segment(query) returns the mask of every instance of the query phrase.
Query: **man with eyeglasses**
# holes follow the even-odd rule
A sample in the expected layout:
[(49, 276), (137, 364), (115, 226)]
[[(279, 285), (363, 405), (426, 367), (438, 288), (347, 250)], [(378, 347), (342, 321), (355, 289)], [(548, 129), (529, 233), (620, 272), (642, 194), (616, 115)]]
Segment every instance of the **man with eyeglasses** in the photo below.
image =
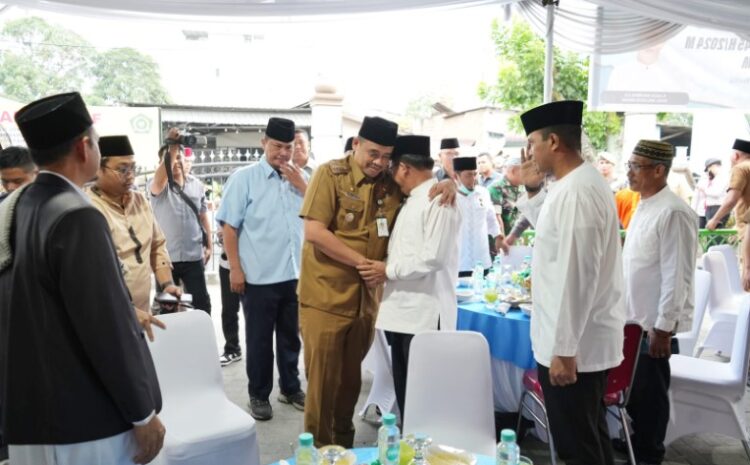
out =
[(152, 323), (163, 328), (163, 324), (150, 314), (151, 273), (153, 272), (164, 291), (180, 297), (182, 290), (173, 283), (171, 265), (167, 250), (165, 237), (156, 221), (149, 202), (141, 192), (133, 190), (136, 168), (133, 151), (127, 136), (122, 135), (100, 137), (99, 142), (101, 160), (95, 184), (87, 188), (86, 192), (91, 199), (93, 204), (104, 216), (108, 224), (116, 251), (122, 265), (124, 278), (139, 320), (148, 334), (149, 338), (153, 340)]
[(630, 189), (641, 194), (641, 200), (630, 223), (623, 251), (623, 264), (627, 318), (640, 324), (645, 332), (627, 408), (633, 423), (632, 445), (637, 464), (661, 464), (665, 453), (664, 440), (670, 415), (669, 389), (671, 373), (669, 359), (678, 349), (674, 333), (690, 329), (694, 304), (693, 291), (694, 272), (698, 242), (698, 217), (689, 205), (669, 189), (667, 180), (675, 152), (671, 143), (641, 139), (635, 147), (627, 165)]

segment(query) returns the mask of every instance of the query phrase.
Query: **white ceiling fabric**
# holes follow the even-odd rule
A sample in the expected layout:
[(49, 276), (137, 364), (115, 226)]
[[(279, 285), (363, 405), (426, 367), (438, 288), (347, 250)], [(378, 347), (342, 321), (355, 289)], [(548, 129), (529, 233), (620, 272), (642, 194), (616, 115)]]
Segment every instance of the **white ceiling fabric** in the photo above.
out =
[[(580, 0), (563, 0), (557, 9), (554, 24), (555, 44), (565, 49), (586, 53), (614, 54), (638, 50), (667, 40), (682, 30), (685, 25), (654, 19), (618, 9), (599, 7), (595, 4)], [(537, 1), (524, 1), (517, 4), (518, 11), (539, 35), (546, 36), (547, 10)]]
[[(574, 6), (581, 0), (560, 0), (557, 38), (562, 45), (575, 50), (593, 52), (597, 20), (603, 23), (598, 43), (601, 53), (613, 53), (630, 50), (664, 40), (679, 32), (680, 26), (689, 25), (732, 31), (750, 40), (750, 0), (586, 0), (587, 9)], [(501, 5), (517, 3), (521, 0), (11, 0), (10, 4), (45, 10), (92, 15), (121, 16), (147, 16), (214, 19), (219, 18), (239, 20), (250, 18), (294, 17), (368, 13), (427, 8), (455, 8), (491, 4)], [(544, 32), (544, 10), (540, 0), (526, 0), (518, 8), (539, 32)], [(598, 14), (594, 4), (603, 7)]]

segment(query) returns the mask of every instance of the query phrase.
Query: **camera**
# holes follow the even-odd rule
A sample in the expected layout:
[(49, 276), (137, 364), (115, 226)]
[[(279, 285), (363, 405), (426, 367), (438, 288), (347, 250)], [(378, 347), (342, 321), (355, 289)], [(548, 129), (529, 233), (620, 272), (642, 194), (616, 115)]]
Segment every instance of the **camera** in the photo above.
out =
[(165, 139), (165, 145), (181, 145), (189, 147), (192, 147), (196, 145), (199, 139), (194, 135), (187, 133), (182, 133), (175, 139), (169, 138)]

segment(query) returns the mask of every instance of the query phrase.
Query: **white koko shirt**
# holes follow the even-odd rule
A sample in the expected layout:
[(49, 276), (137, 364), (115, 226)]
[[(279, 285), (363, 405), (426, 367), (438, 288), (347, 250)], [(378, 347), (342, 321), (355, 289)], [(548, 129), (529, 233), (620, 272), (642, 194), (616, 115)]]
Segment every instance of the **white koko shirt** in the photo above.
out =
[(628, 319), (639, 322), (645, 331), (656, 328), (667, 332), (690, 330), (694, 305), (694, 274), (698, 244), (698, 218), (691, 208), (667, 187), (647, 199), (641, 199), (628, 227), (623, 253), (623, 265)]
[(536, 362), (549, 368), (553, 356), (575, 356), (579, 373), (600, 371), (617, 366), (622, 361), (623, 333), (625, 314), (624, 289), (618, 219), (613, 195), (606, 181), (592, 165), (585, 162), (550, 186), (546, 194), (541, 193), (529, 200), (526, 194), (516, 206), (536, 228), (536, 233), (532, 261), (532, 288), (533, 310), (531, 321), (531, 339)]
[(458, 209), (453, 206), (439, 206), (440, 195), (429, 201), (428, 192), (436, 182), (432, 178), (413, 189), (404, 204), (396, 220), (389, 243), (386, 272), (387, 280), (375, 327), (384, 330), (412, 334), (427, 330), (437, 329), (439, 316), (441, 330), (455, 330), (457, 315), (456, 285), (458, 272), (458, 235), (461, 219)]
[(468, 196), (459, 192), (456, 197), (462, 220), (460, 238), (460, 248), (459, 271), (473, 271), (477, 262), (481, 262), (484, 269), (489, 269), (492, 263), (487, 235), (491, 235), (493, 238), (500, 234), (500, 228), (488, 190), (478, 184)]

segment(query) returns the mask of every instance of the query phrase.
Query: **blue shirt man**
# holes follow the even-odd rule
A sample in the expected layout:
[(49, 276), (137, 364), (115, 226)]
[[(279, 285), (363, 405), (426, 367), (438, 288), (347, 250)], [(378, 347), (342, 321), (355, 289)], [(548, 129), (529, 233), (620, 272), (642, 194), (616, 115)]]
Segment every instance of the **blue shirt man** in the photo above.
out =
[(216, 218), (222, 228), (225, 248), (230, 268), (229, 276), (231, 291), (241, 294), (243, 311), (245, 315), (247, 352), (246, 365), (251, 415), (257, 420), (271, 420), (273, 413), (268, 399), (273, 388), (274, 330), (276, 335), (276, 358), (279, 374), (280, 394), (279, 401), (304, 411), (305, 394), (301, 390), (297, 365), (301, 346), (298, 331), (298, 303), (296, 289), (299, 276), (303, 224), (298, 215), (307, 185), (308, 176), (291, 162), (295, 132), (294, 122), (281, 118), (271, 118), (268, 123), (265, 136), (262, 140), (264, 155), (259, 163), (239, 170), (231, 175), (225, 187), (223, 199)]
[(239, 259), (247, 283), (258, 285), (278, 283), (298, 279), (303, 229), (303, 223), (298, 214), (302, 204), (303, 196), (294, 186), (269, 164), (268, 159), (264, 155), (257, 164), (239, 169), (231, 175), (224, 189), (222, 201), (216, 217), (218, 221), (238, 230)]

